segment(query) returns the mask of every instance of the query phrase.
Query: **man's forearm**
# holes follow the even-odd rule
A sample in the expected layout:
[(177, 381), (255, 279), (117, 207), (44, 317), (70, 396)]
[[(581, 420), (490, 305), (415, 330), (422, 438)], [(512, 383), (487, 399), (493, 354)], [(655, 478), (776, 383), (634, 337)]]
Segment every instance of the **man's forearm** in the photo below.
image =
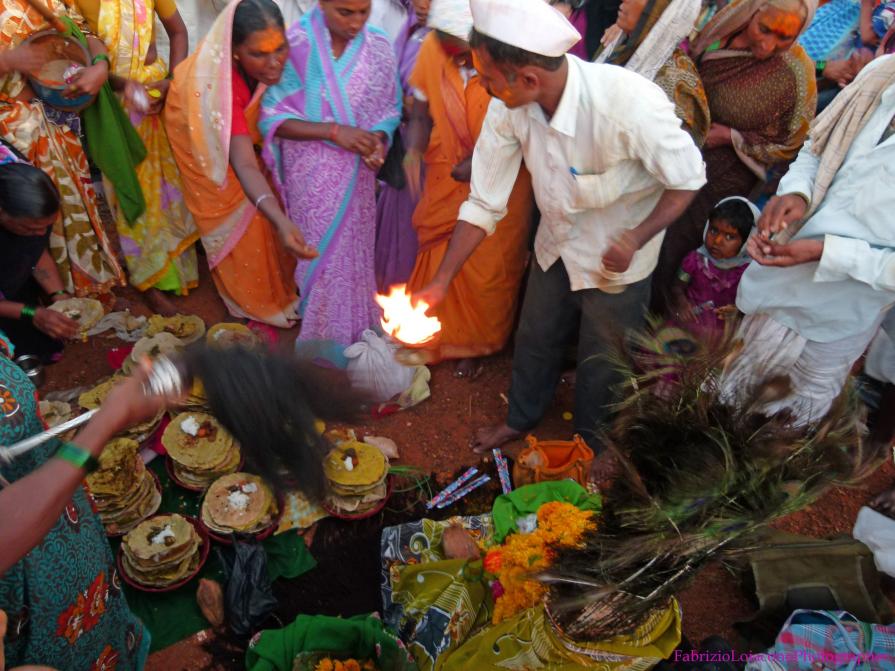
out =
[(486, 236), (485, 231), (477, 226), (464, 221), (458, 221), (452, 235), (445, 255), (433, 281), (446, 286), (450, 283), (476, 248)]
[(665, 190), (651, 213), (636, 227), (630, 231), (635, 239), (638, 249), (642, 248), (656, 235), (665, 229), (680, 217), (695, 197), (699, 191)]

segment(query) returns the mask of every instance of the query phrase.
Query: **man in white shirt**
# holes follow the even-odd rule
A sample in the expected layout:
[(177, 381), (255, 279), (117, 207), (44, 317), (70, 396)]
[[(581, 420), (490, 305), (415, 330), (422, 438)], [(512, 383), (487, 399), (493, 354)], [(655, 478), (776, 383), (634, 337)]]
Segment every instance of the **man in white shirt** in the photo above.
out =
[[(810, 136), (759, 220), (759, 234), (750, 240), (748, 249), (757, 262), (745, 271), (738, 290), (737, 307), (747, 315), (741, 327), (745, 347), (722, 381), (723, 399), (736, 403), (740, 393), (768, 375), (788, 374), (793, 392), (763, 409), (766, 414), (788, 409), (796, 426), (821, 420), (841, 391), (854, 362), (863, 354), (895, 300), (895, 93), (895, 56), (885, 56), (871, 63), (817, 120)], [(804, 225), (788, 244), (777, 242), (771, 237), (804, 218)]]
[(623, 331), (641, 327), (649, 294), (649, 276), (655, 266), (665, 228), (686, 208), (706, 179), (700, 153), (674, 114), (674, 108), (660, 88), (638, 75), (614, 66), (592, 64), (564, 54), (581, 39), (568, 20), (543, 0), (472, 0), (474, 61), (481, 80), (493, 97), (473, 157), (470, 197), (460, 210), (457, 224), (443, 262), (432, 283), (417, 295), (433, 305), (441, 301), (451, 280), (475, 248), (505, 215), (506, 204), (523, 158), (531, 175), (541, 219), (515, 347), (507, 422), (479, 430), (472, 444), (481, 452), (518, 437), (538, 423), (549, 406), (561, 374), (563, 349), (580, 323), (576, 391), (575, 429), (594, 446), (616, 377), (606, 357)]

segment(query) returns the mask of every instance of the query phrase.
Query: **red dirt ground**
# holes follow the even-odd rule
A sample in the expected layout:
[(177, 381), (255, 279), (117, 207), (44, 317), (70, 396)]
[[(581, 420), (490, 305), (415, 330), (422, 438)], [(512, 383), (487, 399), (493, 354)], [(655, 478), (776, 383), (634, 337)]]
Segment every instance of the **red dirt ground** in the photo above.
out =
[[(435, 366), (431, 386), (433, 397), (414, 409), (356, 427), (358, 432), (387, 436), (396, 441), (401, 453), (400, 463), (418, 466), (445, 479), (462, 467), (479, 461), (466, 445), (473, 427), (501, 420), (506, 410), (505, 393), (509, 386), (510, 358), (505, 353), (488, 361), (482, 376), (473, 382), (453, 378), (451, 365)], [(735, 579), (718, 563), (701, 570), (691, 585), (679, 595), (684, 614), (684, 634), (694, 643), (712, 634), (732, 636), (731, 624), (749, 615), (750, 605)], [(859, 508), (873, 495), (883, 490), (895, 480), (895, 468), (887, 464), (858, 488), (834, 490), (811, 508), (781, 521), (777, 526), (791, 532), (820, 537), (850, 532)], [(49, 368), (43, 392), (89, 384), (112, 372), (106, 361), (106, 350), (122, 343), (113, 337), (98, 336), (84, 343), (72, 343), (61, 362)], [(147, 671), (184, 671), (210, 668), (210, 661), (201, 644), (208, 636), (204, 633), (155, 654), (150, 658)], [(175, 300), (181, 312), (200, 315), (208, 325), (227, 320), (226, 312), (207, 273), (204, 269), (200, 287), (188, 297)], [(536, 433), (542, 438), (569, 438), (572, 432), (571, 422), (562, 419), (562, 414), (572, 409), (573, 390), (564, 386), (559, 389), (555, 405)], [(117, 293), (134, 303), (134, 313), (150, 314), (136, 291), (125, 289)], [(604, 464), (599, 471), (605, 475), (611, 472), (611, 464)], [(514, 456), (522, 443), (517, 443), (506, 451)], [(234, 659), (230, 668), (241, 669), (242, 663)], [(284, 334), (283, 342), (287, 342), (290, 334)]]

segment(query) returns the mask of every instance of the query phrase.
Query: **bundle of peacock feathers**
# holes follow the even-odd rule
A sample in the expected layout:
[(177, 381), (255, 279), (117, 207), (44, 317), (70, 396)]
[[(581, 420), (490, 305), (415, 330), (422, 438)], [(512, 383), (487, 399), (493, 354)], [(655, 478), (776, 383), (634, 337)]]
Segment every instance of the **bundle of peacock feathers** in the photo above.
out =
[(833, 485), (852, 484), (872, 472), (886, 456), (881, 452), (869, 453), (861, 441), (862, 415), (854, 393), (843, 392), (822, 422), (810, 428), (796, 428), (786, 412), (766, 417), (761, 408), (790, 394), (789, 378), (781, 375), (756, 380), (734, 406), (720, 402), (717, 380), (742, 347), (730, 334), (710, 344), (698, 343), (679, 330), (655, 325), (627, 343), (614, 362), (624, 374), (616, 424), (604, 441), (620, 460), (621, 471), (606, 496), (599, 524), (582, 548), (562, 551), (541, 579), (549, 585), (548, 612), (557, 628), (573, 639), (595, 641), (631, 633), (655, 609), (666, 608), (672, 595), (708, 561), (752, 541), (773, 520), (807, 507)]

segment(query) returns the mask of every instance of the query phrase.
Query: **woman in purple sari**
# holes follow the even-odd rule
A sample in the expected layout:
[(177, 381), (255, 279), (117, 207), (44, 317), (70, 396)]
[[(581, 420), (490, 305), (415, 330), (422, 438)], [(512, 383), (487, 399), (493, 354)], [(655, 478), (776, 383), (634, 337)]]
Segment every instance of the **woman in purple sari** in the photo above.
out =
[(373, 300), (376, 289), (374, 273), (375, 217), (375, 177), (383, 162), (391, 137), (400, 122), (401, 102), (396, 63), (392, 47), (384, 33), (366, 25), (372, 0), (322, 0), (287, 32), (290, 50), (282, 80), (265, 94), (259, 126), (265, 138), (264, 156), (286, 205), (288, 214), (308, 243), (319, 250), (318, 258), (299, 262), (296, 271), (302, 324), (296, 347), (299, 353), (333, 345), (342, 348), (358, 340), (361, 332), (379, 322), (379, 312)]
[[(419, 199), (419, 194), (415, 194), (407, 187), (399, 189), (383, 183), (377, 203), (375, 270), (377, 285), (380, 291), (386, 292), (389, 286), (406, 283), (414, 268), (418, 246), (417, 236), (412, 224), (413, 213)], [(430, 31), (426, 24), (430, 4), (429, 0), (412, 0), (413, 9), (394, 44), (405, 110), (410, 110), (413, 90), (409, 82), (423, 40)], [(399, 129), (406, 147), (406, 122)]]

